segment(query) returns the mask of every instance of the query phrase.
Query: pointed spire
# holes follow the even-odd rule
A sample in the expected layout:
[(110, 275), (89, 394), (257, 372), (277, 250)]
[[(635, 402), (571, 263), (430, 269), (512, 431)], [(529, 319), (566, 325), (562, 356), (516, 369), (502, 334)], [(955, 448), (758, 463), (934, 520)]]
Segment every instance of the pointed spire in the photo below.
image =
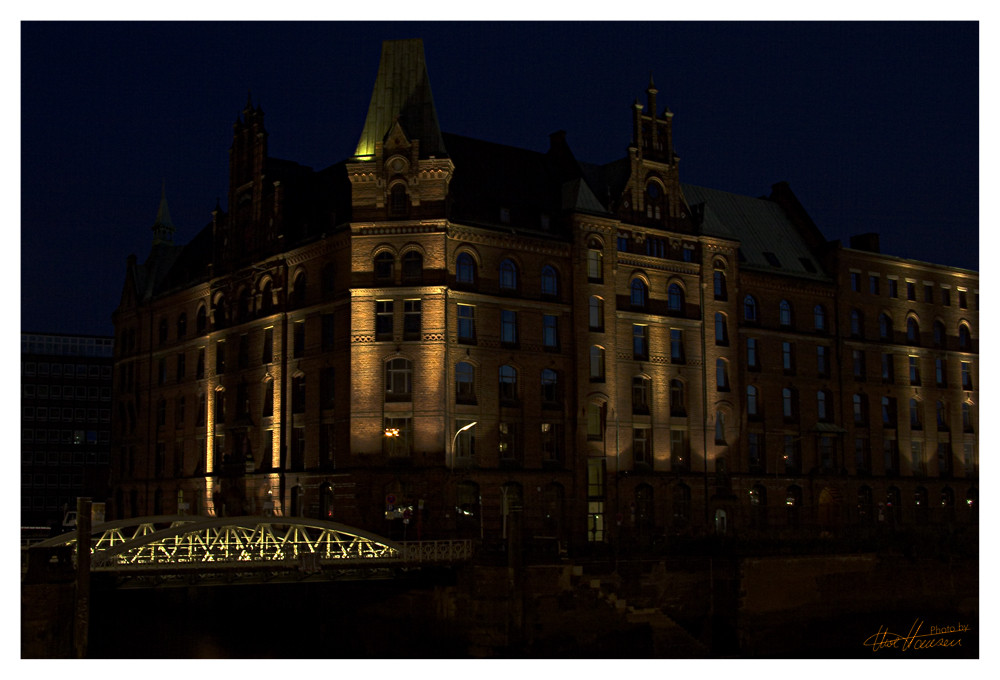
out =
[(363, 130), (355, 152), (355, 156), (369, 156), (375, 153), (375, 144), (382, 142), (394, 122), (398, 121), (409, 140), (419, 140), (420, 155), (448, 156), (442, 139), (427, 73), (422, 39), (383, 41), (379, 68)]
[(152, 228), (154, 235), (153, 244), (165, 243), (169, 244), (172, 243), (172, 237), (175, 231), (169, 212), (165, 191), (165, 181), (164, 179), (161, 192), (161, 199), (156, 219)]

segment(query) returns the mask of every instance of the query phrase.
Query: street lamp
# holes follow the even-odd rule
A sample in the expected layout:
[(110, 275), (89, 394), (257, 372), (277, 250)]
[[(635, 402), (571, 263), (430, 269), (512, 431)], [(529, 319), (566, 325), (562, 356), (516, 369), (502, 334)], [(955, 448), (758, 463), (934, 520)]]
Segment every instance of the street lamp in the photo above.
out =
[(478, 421), (473, 421), (460, 428), (456, 431), (453, 437), (452, 448), (452, 456), (451, 467), (453, 470), (457, 451), (456, 453), (457, 438), (462, 432), (467, 430), (471, 428), (476, 425)]

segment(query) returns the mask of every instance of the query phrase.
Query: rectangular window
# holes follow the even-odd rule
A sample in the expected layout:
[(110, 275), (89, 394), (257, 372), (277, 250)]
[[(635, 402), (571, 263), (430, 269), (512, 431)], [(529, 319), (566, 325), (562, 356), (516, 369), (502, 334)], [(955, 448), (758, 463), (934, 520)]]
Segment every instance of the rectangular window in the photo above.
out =
[(898, 475), (900, 470), (899, 461), (899, 454), (898, 443), (896, 439), (886, 438), (883, 440), (884, 462), (885, 474), (891, 476)]
[(305, 352), (305, 325), (304, 321), (298, 321), (293, 324), (293, 358), (301, 358)]
[(962, 309), (968, 309), (967, 291), (963, 289), (958, 289), (959, 301), (959, 307)]
[(458, 434), (455, 438), (455, 447), (454, 454), (457, 459), (471, 460), (475, 455), (475, 432), (476, 426), (472, 420), (464, 420), (456, 419), (455, 424), (455, 430)]
[(879, 295), (880, 289), (880, 281), (879, 276), (875, 275), (869, 275), (869, 289), (871, 294), (875, 295)]
[(216, 374), (220, 375), (225, 373), (226, 351), (226, 340), (218, 340), (216, 344), (215, 369)]
[(946, 287), (942, 287), (941, 292), (941, 304), (944, 306), (950, 306), (950, 289)]
[(421, 336), (422, 318), (422, 304), (420, 299), (404, 300), (404, 340), (412, 341), (419, 340)]
[(617, 236), (617, 250), (620, 252), (628, 252), (628, 235), (624, 233), (619, 233)]
[(853, 377), (857, 380), (861, 381), (865, 380), (866, 371), (865, 368), (865, 355), (863, 350), (854, 349), (852, 352), (852, 361)]
[(392, 340), (393, 328), (393, 300), (378, 300), (376, 303), (376, 323), (375, 332), (377, 341), (381, 341)]
[(937, 387), (947, 387), (947, 371), (946, 360), (942, 358), (937, 358), (935, 361), (935, 381)]
[(916, 286), (915, 282), (907, 281), (906, 283), (907, 299), (911, 301), (916, 301)]
[(783, 452), (784, 472), (791, 474), (796, 474), (800, 472), (801, 468), (801, 464), (799, 452), (799, 441), (794, 435), (784, 435), (784, 441)]
[(869, 441), (867, 438), (859, 437), (855, 439), (855, 465), (857, 474), (871, 474), (871, 458)]
[(794, 366), (793, 347), (791, 342), (782, 342), (782, 364), (785, 374), (794, 374)]
[(854, 292), (860, 292), (861, 284), (861, 273), (852, 271), (850, 274), (850, 289)]
[(558, 320), (556, 315), (543, 315), (543, 345), (546, 350), (557, 350), (559, 347), (558, 332)]
[(888, 278), (888, 296), (891, 298), (898, 298), (898, 280), (894, 278)]
[(320, 395), (321, 409), (328, 410), (335, 407), (334, 389), (335, 385), (334, 379), (335, 375), (333, 367), (324, 367), (321, 372), (320, 377)]
[(945, 442), (939, 442), (937, 447), (938, 477), (947, 477), (951, 475), (952, 467), (950, 443)]
[(157, 361), (157, 384), (161, 386), (165, 384), (166, 380), (166, 375), (167, 371), (166, 364), (166, 357), (160, 357)]
[(471, 305), (457, 304), (458, 324), (458, 341), (462, 343), (476, 343), (475, 318), (475, 307)]
[(973, 390), (973, 384), (971, 374), (971, 362), (961, 362), (961, 370), (962, 390)]
[(969, 441), (963, 444), (963, 450), (965, 474), (968, 477), (974, 477), (977, 473), (977, 468), (975, 456), (975, 445)]
[(185, 379), (186, 365), (186, 357), (185, 353), (178, 353), (176, 356), (176, 381), (180, 382)]
[(264, 329), (262, 355), (262, 364), (270, 364), (273, 360), (273, 327), (268, 327)]
[(924, 302), (929, 303), (934, 303), (934, 291), (933, 284), (929, 283), (924, 283)]
[(748, 459), (749, 471), (752, 473), (758, 473), (763, 471), (764, 467), (764, 438), (762, 434), (758, 433), (748, 433)]
[(913, 440), (911, 443), (911, 473), (915, 476), (923, 476), (927, 474), (925, 459), (924, 461), (923, 441)]
[(518, 344), (517, 318), (517, 312), (510, 310), (501, 310), (501, 342), (505, 345), (510, 346), (514, 346)]
[(644, 360), (648, 358), (648, 326), (641, 324), (633, 324), (633, 359), (638, 360)]
[(560, 463), (562, 460), (562, 427), (560, 424), (544, 422), (540, 424), (541, 434), (541, 446), (543, 463)]
[(817, 345), (817, 373), (819, 377), (825, 377), (829, 376), (830, 369), (829, 362), (829, 356), (828, 347), (821, 345)]
[(834, 441), (833, 437), (827, 436), (821, 436), (819, 440), (819, 455), (821, 468), (826, 471), (831, 471), (834, 467)]
[(908, 356), (909, 374), (909, 378), (911, 386), (920, 386), (920, 378), (918, 361), (918, 357), (914, 356)]
[(649, 427), (633, 427), (633, 462), (637, 465), (651, 465), (652, 461), (650, 448)]
[(888, 384), (894, 384), (894, 364), (893, 355), (889, 353), (883, 353), (881, 356), (881, 374), (883, 383)]
[(249, 364), (249, 338), (248, 334), (244, 333), (240, 335), (238, 349), (238, 366), (241, 370), (247, 368)]
[(409, 457), (412, 453), (412, 435), (411, 418), (405, 417), (385, 417), (384, 422), (384, 432), (383, 441), (385, 454), (391, 458)]
[(518, 428), (516, 423), (506, 422), (501, 422), (497, 425), (499, 430), (498, 451), (500, 460), (509, 462), (518, 460), (520, 452), (520, 448), (517, 440)]
[(671, 430), (671, 442), (670, 446), (671, 464), (672, 471), (688, 471), (690, 467), (687, 432), (683, 430)]
[(674, 363), (681, 364), (685, 363), (685, 356), (683, 340), (683, 331), (678, 329), (671, 329), (670, 333), (671, 345), (671, 362)]
[(753, 371), (760, 370), (760, 358), (757, 349), (757, 338), (747, 338), (747, 368)]

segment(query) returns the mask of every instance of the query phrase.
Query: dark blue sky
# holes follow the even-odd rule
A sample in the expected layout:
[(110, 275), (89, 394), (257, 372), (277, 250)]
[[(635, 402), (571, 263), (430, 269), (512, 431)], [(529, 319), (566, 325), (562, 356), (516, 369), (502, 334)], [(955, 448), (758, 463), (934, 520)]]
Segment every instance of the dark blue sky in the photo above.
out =
[(624, 155), (631, 131), (630, 104), (643, 100), (651, 71), (658, 90), (658, 105), (671, 107), (682, 181), (754, 196), (768, 193), (773, 183), (786, 180), (827, 238), (847, 240), (851, 234), (878, 230), (884, 253), (978, 270), (979, 178), (979, 26), (975, 23), (518, 23), (132, 23), (22, 23), (21, 161), (22, 331), (112, 334), (111, 315), (118, 303), (128, 254), (147, 257), (163, 181), (179, 242), (188, 242), (208, 221), (218, 198), (224, 206), (232, 125), (250, 92), (264, 111), (271, 155), (321, 169), (352, 154), (367, 110), (383, 39), (422, 37), (441, 128), (448, 131), (544, 152), (549, 133), (563, 128), (578, 159), (601, 164)]

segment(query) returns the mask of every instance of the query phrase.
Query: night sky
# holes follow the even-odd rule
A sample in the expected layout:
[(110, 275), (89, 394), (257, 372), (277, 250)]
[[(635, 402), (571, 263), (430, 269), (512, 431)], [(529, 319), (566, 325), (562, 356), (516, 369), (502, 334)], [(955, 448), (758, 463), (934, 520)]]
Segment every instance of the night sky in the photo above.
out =
[(631, 131), (631, 103), (644, 100), (651, 72), (658, 91), (658, 106), (671, 108), (682, 182), (754, 196), (766, 195), (774, 182), (787, 181), (825, 236), (846, 241), (852, 234), (878, 231), (884, 253), (979, 270), (979, 26), (975, 23), (370, 23), (79, 23), (29, 22), (21, 24), (21, 329), (25, 331), (112, 335), (111, 314), (119, 302), (128, 254), (146, 259), (164, 181), (177, 244), (187, 242), (209, 221), (217, 200), (225, 207), (232, 125), (251, 95), (265, 113), (270, 155), (321, 169), (352, 155), (367, 111), (383, 39), (423, 37), (431, 84), (442, 130), (539, 151), (547, 150), (549, 133), (562, 129), (578, 160), (602, 164), (625, 155)]

